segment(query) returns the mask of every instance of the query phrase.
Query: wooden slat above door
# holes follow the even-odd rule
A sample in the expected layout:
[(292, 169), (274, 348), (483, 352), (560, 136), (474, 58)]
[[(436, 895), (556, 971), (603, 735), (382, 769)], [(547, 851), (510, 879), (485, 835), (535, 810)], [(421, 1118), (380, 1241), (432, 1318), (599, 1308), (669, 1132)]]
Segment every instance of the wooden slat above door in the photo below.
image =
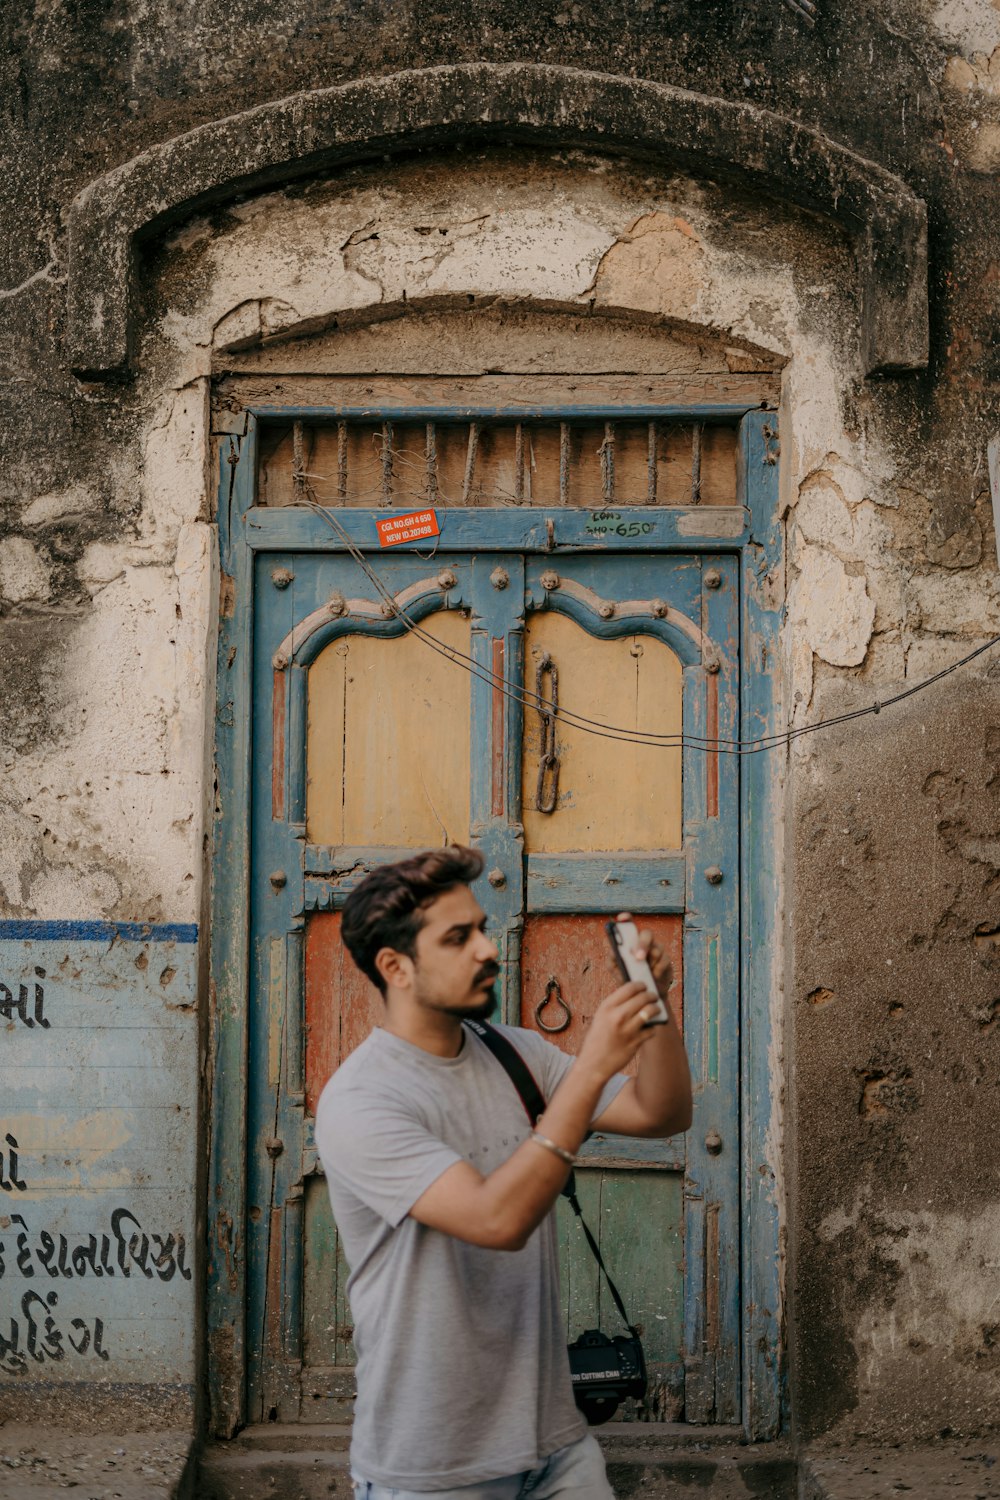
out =
[(562, 420), (533, 416), (529, 410), (521, 421), (518, 417), (449, 422), (382, 420), (354, 416), (333, 422), (270, 422), (261, 433), (259, 504), (271, 508), (300, 504), (307, 498), (328, 506), (364, 507), (555, 505), (735, 505), (736, 496), (736, 426), (666, 419)]

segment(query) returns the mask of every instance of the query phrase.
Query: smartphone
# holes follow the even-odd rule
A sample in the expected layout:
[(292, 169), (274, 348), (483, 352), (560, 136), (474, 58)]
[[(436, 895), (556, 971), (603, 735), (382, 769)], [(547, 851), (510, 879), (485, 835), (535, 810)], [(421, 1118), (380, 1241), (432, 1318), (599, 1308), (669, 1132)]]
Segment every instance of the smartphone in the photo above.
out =
[(657, 1012), (645, 1025), (660, 1025), (669, 1023), (669, 1012), (658, 991), (657, 983), (647, 960), (636, 957), (636, 949), (638, 945), (638, 930), (634, 922), (608, 921), (605, 926), (621, 972), (626, 981), (635, 981), (643, 983), (655, 998)]

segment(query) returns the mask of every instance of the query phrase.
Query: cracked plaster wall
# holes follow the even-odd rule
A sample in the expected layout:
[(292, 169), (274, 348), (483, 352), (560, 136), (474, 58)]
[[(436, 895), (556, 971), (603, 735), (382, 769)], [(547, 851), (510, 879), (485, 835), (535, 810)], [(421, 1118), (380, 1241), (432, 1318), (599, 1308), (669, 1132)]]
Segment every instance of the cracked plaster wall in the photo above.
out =
[[(785, 640), (792, 717), (797, 724), (885, 695), (947, 663), (1000, 627), (1000, 602), (982, 480), (969, 479), (963, 491), (949, 472), (920, 476), (932, 496), (950, 495), (946, 508), (918, 488), (889, 414), (873, 411), (851, 428), (843, 416), (858, 397), (853, 377), (855, 309), (847, 254), (804, 223), (774, 222), (765, 210), (691, 181), (662, 181), (588, 158), (552, 160), (495, 154), (465, 161), (461, 173), (421, 165), (399, 170), (388, 183), (360, 170), (331, 185), (258, 199), (216, 222), (191, 226), (164, 251), (144, 367), (183, 392), (205, 382), (220, 346), (266, 340), (284, 368), (295, 363), (281, 337), (341, 319), (345, 326), (426, 298), (451, 307), (470, 297), (593, 311), (613, 306), (769, 346), (785, 359), (782, 490), (787, 513), (789, 624)], [(942, 1341), (935, 1267), (907, 1260), (907, 1290), (887, 1303), (862, 1297), (830, 1335), (851, 1340), (850, 1377), (827, 1409), (811, 1387), (810, 1358), (824, 1358), (806, 1329), (800, 1337), (805, 1419), (927, 1431), (940, 1421), (940, 1397), (907, 1356), (921, 1339), (942, 1370), (960, 1366), (961, 1412), (954, 1424), (974, 1427), (988, 1418), (983, 1395), (993, 1377), (989, 1344), (963, 1364), (955, 1350), (974, 1347), (988, 1281), (973, 1257), (964, 1294), (952, 1298), (956, 1324)], [(814, 738), (796, 753), (790, 790), (796, 807), (810, 809), (795, 830), (827, 827), (831, 742)], [(789, 870), (797, 892), (792, 945), (811, 977), (821, 947), (812, 923), (814, 887), (830, 891), (829, 873), (814, 880), (805, 854)], [(917, 1099), (896, 1078), (899, 1067), (921, 1074), (915, 1058), (873, 1080), (879, 1103), (866, 1123), (873, 1176), (882, 1172), (880, 1134), (892, 1130), (896, 1112)], [(518, 368), (507, 356), (500, 321), (477, 350), (476, 324), (469, 322), (464, 370)], [(805, 1029), (796, 1040), (800, 1072), (794, 1109), (804, 1141), (812, 1138), (813, 1106), (802, 1083), (823, 1052)], [(934, 1135), (938, 1112), (926, 1086), (913, 1111), (915, 1135)], [(855, 785), (858, 751), (872, 736), (861, 728), (835, 762)], [(832, 988), (827, 1019), (857, 1001), (853, 978)], [(877, 1058), (839, 1059), (853, 1089), (864, 1070), (880, 1073)], [(601, 322), (591, 317), (580, 362), (593, 368)], [(188, 427), (163, 422), (155, 430), (182, 455)], [(885, 1259), (882, 1239), (855, 1233), (855, 1253)], [(808, 1306), (812, 1261), (800, 1245), (803, 1278), (798, 1304)], [(949, 704), (948, 691), (918, 703), (931, 720)], [(983, 892), (968, 891), (965, 921), (981, 919)], [(821, 1234), (819, 1255), (833, 1285), (841, 1278)], [(891, 882), (879, 906), (880, 921), (893, 931)], [(857, 873), (847, 887), (867, 905), (872, 887)], [(433, 320), (423, 334), (427, 369), (435, 368)], [(887, 831), (882, 857), (898, 869), (899, 852)], [(337, 369), (337, 340), (326, 336), (328, 367)], [(848, 1102), (846, 1121), (855, 1130), (860, 1105)], [(158, 449), (157, 465), (168, 475), (177, 467)], [(344, 362), (352, 366), (350, 334), (344, 334)], [(883, 733), (894, 740), (896, 721), (885, 718)], [(775, 1071), (776, 1096), (784, 1070), (779, 1054)], [(155, 410), (154, 381), (144, 382)], [(174, 391), (157, 399), (172, 409)]]
[[(8, 231), (1, 246), (0, 339), (8, 401), (0, 426), (5, 533), (0, 540), (4, 785), (0, 800), (0, 902), (5, 915), (191, 920), (202, 915), (216, 577), (207, 414), (211, 371), (225, 349), (376, 315), (411, 299), (540, 301), (581, 315), (581, 364), (592, 369), (597, 310), (619, 307), (760, 344), (785, 358), (781, 486), (787, 537), (786, 709), (797, 725), (869, 702), (937, 670), (1000, 629), (994, 542), (986, 494), (985, 441), (997, 418), (994, 329), (1000, 245), (989, 209), (1000, 152), (996, 77), (1000, 11), (985, 0), (952, 0), (931, 10), (894, 2), (878, 18), (828, 4), (814, 33), (742, 6), (683, 8), (666, 27), (653, 10), (547, 15), (519, 7), (484, 31), (477, 16), (340, 12), (293, 0), (263, 13), (204, 7), (197, 27), (129, 7), (87, 36), (67, 10), (24, 24), (5, 49)], [(804, 1433), (981, 1431), (994, 1425), (997, 1347), (991, 1252), (999, 1194), (977, 1147), (997, 1126), (998, 868), (996, 686), (988, 658), (893, 713), (798, 743), (787, 777), (788, 1090), (776, 1062), (775, 1110), (786, 1107), (793, 1413)], [(392, 164), (232, 205), (148, 252), (140, 377), (132, 388), (78, 389), (61, 363), (64, 204), (90, 178), (152, 142), (246, 104), (360, 72), (482, 56), (542, 55), (638, 73), (795, 113), (903, 175), (932, 201), (932, 364), (928, 375), (864, 386), (857, 379), (856, 312), (849, 254), (822, 229), (719, 189), (582, 156), (468, 152), (441, 163)], [(466, 348), (473, 367), (506, 353), (473, 337)], [(66, 117), (92, 123), (74, 154)], [(72, 89), (57, 63), (74, 56)]]

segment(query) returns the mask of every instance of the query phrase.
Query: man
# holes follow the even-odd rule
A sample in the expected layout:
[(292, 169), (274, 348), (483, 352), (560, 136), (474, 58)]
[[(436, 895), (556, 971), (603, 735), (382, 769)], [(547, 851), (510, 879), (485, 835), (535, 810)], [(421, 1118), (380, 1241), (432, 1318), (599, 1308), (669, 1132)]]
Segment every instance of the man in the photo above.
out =
[[(676, 1024), (648, 1027), (652, 996), (638, 982), (621, 985), (601, 1002), (575, 1061), (530, 1030), (501, 1028), (522, 1054), (548, 1103), (533, 1132), (508, 1073), (463, 1020), (485, 1020), (495, 1010), (498, 953), (470, 884), (483, 870), (480, 853), (453, 845), (379, 868), (365, 879), (345, 904), (341, 934), (354, 960), (385, 997), (384, 1023), (343, 1063), (324, 1090), (317, 1109), (316, 1138), (351, 1275), (348, 1288), (355, 1328), (358, 1391), (351, 1456), (357, 1500), (436, 1496), (450, 1500), (611, 1499), (601, 1452), (574, 1404), (559, 1301), (554, 1205), (589, 1128), (640, 1136), (668, 1136), (691, 1125), (691, 1087), (687, 1060)], [(646, 932), (640, 938), (665, 999), (670, 967)], [(620, 1072), (641, 1048), (638, 1077), (626, 1080)]]

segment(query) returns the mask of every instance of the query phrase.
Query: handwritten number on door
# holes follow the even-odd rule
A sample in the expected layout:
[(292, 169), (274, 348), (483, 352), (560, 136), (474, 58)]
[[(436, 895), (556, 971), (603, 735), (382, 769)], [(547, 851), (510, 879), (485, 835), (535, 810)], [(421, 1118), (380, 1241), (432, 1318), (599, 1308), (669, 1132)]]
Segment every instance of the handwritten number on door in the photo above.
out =
[[(555, 732), (558, 709), (558, 669), (547, 651), (540, 656), (536, 671), (535, 697), (541, 724), (540, 756), (536, 789), (536, 811), (545, 814), (552, 814), (556, 809), (558, 797), (559, 769)], [(543, 697), (545, 673), (549, 675), (549, 691), (548, 698)]]

